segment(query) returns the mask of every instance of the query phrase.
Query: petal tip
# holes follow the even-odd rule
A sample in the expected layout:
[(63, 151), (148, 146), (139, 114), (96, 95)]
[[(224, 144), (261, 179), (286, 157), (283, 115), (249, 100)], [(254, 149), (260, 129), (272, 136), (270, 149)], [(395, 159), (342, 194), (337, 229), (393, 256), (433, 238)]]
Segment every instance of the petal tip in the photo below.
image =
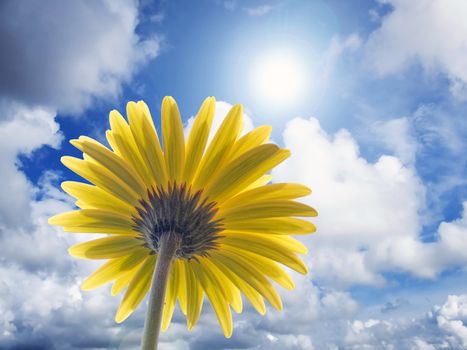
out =
[(55, 215), (47, 219), (49, 225), (51, 225), (55, 226), (59, 225), (59, 221), (58, 218), (60, 214), (56, 215)]

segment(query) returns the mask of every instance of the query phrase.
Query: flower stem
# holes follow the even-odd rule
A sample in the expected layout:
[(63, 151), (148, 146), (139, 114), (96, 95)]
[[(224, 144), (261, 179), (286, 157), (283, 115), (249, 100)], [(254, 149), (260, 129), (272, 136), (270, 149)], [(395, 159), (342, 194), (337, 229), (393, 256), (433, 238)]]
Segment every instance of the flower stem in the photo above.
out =
[(176, 236), (172, 234), (165, 234), (160, 238), (158, 250), (158, 255), (155, 269), (152, 281), (150, 296), (145, 322), (142, 346), (142, 350), (156, 350), (161, 327), (162, 313), (165, 301), (165, 296), (170, 268), (172, 261), (179, 244)]

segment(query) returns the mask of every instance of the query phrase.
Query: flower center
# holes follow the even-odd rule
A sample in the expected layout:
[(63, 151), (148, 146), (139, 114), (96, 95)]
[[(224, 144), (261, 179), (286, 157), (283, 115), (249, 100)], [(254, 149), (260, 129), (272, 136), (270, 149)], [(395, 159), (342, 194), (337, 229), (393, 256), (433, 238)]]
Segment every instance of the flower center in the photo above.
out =
[(180, 243), (175, 253), (178, 258), (190, 259), (198, 255), (206, 256), (210, 250), (217, 248), (218, 233), (223, 230), (220, 220), (213, 220), (217, 210), (216, 203), (201, 199), (201, 190), (193, 194), (186, 184), (179, 185), (175, 183), (172, 187), (170, 183), (167, 191), (160, 187), (148, 189), (148, 200), (140, 200), (141, 207), (136, 208), (140, 217), (133, 216), (135, 230), (141, 233), (142, 237), (146, 241), (146, 246), (158, 253), (160, 239), (164, 235), (170, 235)]

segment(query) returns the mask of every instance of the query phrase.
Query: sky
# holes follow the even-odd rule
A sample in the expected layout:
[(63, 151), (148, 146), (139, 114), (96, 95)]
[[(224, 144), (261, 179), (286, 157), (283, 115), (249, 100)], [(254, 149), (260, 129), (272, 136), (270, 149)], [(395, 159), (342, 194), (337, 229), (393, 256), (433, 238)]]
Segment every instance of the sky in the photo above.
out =
[(113, 320), (120, 298), (111, 296), (108, 287), (85, 293), (78, 286), (99, 264), (70, 258), (66, 248), (87, 237), (68, 234), (47, 224), (47, 217), (73, 208), (73, 201), (59, 188), (60, 181), (80, 179), (60, 164), (61, 155), (80, 155), (67, 141), (85, 134), (104, 142), (109, 112), (114, 108), (124, 113), (128, 100), (146, 100), (159, 127), (161, 103), (166, 94), (176, 98), (186, 126), (206, 96), (215, 96), (217, 125), (233, 104), (243, 103), (248, 126), (273, 125), (272, 141), (291, 150), (292, 156), (272, 172), (274, 182), (302, 182), (314, 190), (304, 201), (319, 210), (316, 234), (300, 238), (310, 250), (305, 260), (311, 272), (307, 276), (293, 275), (297, 288), (292, 292), (278, 289), (285, 305), (282, 313), (269, 308), (264, 318), (249, 307), (234, 317), (234, 337), (225, 340), (211, 308), (206, 303), (197, 327), (187, 332), (183, 316), (178, 308), (168, 331), (161, 336), (161, 349), (408, 349), (412, 350), (467, 349), (467, 20), (466, 0), (396, 0), (308, 1), (288, 0), (112, 1), (5, 0), (0, 3), (0, 293), (0, 349), (138, 349), (144, 319), (145, 301), (126, 322), (118, 326)]

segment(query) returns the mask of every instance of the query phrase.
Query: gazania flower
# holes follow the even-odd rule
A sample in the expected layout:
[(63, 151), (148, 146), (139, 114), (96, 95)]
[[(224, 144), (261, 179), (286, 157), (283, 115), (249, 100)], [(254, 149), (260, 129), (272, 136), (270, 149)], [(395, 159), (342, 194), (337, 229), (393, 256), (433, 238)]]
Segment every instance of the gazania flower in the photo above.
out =
[(173, 98), (165, 97), (162, 104), (162, 146), (145, 102), (129, 102), (127, 106), (128, 122), (115, 110), (110, 113), (111, 129), (105, 132), (110, 149), (85, 135), (70, 142), (83, 153), (83, 159), (63, 156), (62, 163), (92, 184), (68, 181), (62, 183), (62, 188), (77, 200), (78, 210), (60, 214), (49, 219), (49, 224), (62, 226), (66, 232), (107, 234), (102, 237), (72, 246), (68, 251), (73, 257), (108, 260), (83, 282), (82, 289), (87, 291), (112, 282), (111, 295), (117, 295), (126, 289), (115, 318), (117, 322), (122, 322), (136, 309), (152, 286), (153, 294), (149, 300), (148, 323), (162, 310), (162, 329), (168, 329), (177, 300), (190, 329), (198, 322), (205, 294), (211, 303), (226, 338), (232, 335), (232, 309), (239, 314), (242, 310), (242, 294), (261, 315), (266, 312), (264, 298), (279, 311), (282, 307), (281, 300), (271, 281), (287, 289), (294, 289), (293, 281), (280, 265), (288, 267), (303, 274), (307, 273), (306, 266), (296, 253), (306, 254), (307, 247), (289, 235), (315, 232), (313, 224), (303, 218), (317, 215), (315, 209), (294, 200), (311, 192), (301, 184), (281, 183), (270, 184), (271, 176), (266, 174), (289, 156), (289, 151), (267, 142), (272, 129), (268, 126), (261, 126), (242, 136), (242, 105), (233, 106), (208, 145), (208, 139), (215, 109), (215, 99), (211, 96), (204, 101), (194, 121), (186, 142), (178, 108)]

